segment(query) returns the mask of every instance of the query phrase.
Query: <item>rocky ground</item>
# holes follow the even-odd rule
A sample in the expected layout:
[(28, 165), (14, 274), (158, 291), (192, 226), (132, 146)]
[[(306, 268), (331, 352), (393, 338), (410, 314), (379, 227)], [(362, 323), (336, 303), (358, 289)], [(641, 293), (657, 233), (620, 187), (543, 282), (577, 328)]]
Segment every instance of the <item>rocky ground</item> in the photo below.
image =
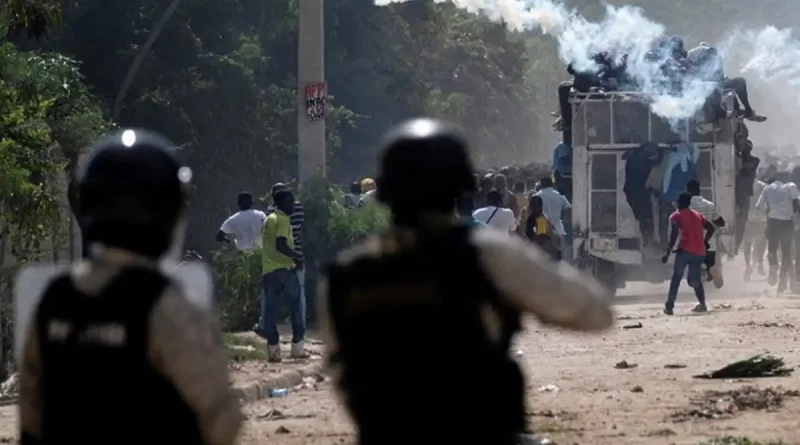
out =
[[(618, 296), (618, 327), (600, 336), (580, 335), (546, 329), (531, 320), (517, 342), (519, 359), (527, 372), (529, 421), (537, 432), (560, 444), (624, 445), (697, 444), (724, 436), (745, 436), (765, 443), (781, 440), (786, 444), (800, 443), (796, 430), (800, 427), (800, 375), (767, 379), (703, 380), (691, 377), (766, 351), (784, 358), (790, 367), (800, 363), (800, 296), (774, 296), (761, 280), (745, 284), (737, 278), (742, 270), (730, 268), (725, 290), (710, 294), (710, 314), (690, 315), (693, 297), (684, 290), (674, 317), (662, 315), (660, 302), (667, 286), (634, 286)], [(290, 388), (288, 397), (261, 399), (243, 407), (249, 419), (239, 442), (244, 445), (273, 443), (319, 445), (354, 443), (354, 429), (335, 397), (329, 381), (307, 378), (303, 384)], [(259, 363), (256, 339), (241, 340), (234, 374), (238, 387), (269, 374), (284, 373), (307, 363), (289, 362), (276, 366)], [(0, 437), (15, 437), (15, 406), (0, 407)], [(311, 349), (318, 353), (321, 346), (312, 336)]]

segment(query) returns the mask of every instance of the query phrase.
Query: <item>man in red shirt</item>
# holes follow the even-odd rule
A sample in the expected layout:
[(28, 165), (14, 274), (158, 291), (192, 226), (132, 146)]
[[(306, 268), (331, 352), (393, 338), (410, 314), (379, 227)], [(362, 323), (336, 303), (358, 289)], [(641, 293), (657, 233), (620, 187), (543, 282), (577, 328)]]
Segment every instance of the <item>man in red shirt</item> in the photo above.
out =
[(701, 277), (701, 266), (704, 262), (709, 242), (714, 233), (714, 227), (700, 212), (690, 209), (691, 195), (687, 193), (681, 193), (677, 200), (678, 210), (670, 216), (670, 224), (671, 228), (669, 244), (666, 252), (661, 261), (666, 264), (675, 242), (678, 241), (674, 263), (674, 269), (665, 306), (664, 313), (672, 316), (678, 289), (685, 270), (688, 266), (687, 283), (694, 289), (698, 304), (692, 312), (706, 312), (705, 294)]

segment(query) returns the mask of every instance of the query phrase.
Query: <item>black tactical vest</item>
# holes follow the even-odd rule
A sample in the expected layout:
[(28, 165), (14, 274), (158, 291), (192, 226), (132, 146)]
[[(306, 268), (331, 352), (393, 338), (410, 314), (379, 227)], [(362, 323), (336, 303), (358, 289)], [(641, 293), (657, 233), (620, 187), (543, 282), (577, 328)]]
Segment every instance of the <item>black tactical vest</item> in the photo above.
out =
[[(342, 370), (339, 383), (345, 390), (346, 403), (357, 422), (361, 445), (471, 443), (512, 444), (524, 427), (524, 386), (521, 371), (508, 352), (512, 335), (520, 328), (520, 315), (501, 300), (496, 289), (480, 266), (476, 249), (469, 242), (470, 228), (456, 227), (441, 233), (415, 233), (412, 242), (395, 232), (378, 236), (382, 252), (379, 256), (363, 255), (349, 264), (332, 266), (329, 271), (329, 301), (333, 328), (338, 339), (338, 349), (332, 359)], [(487, 304), (494, 308), (501, 322), (501, 339), (499, 343), (488, 338), (481, 316), (482, 307)]]
[(57, 278), (50, 285), (41, 301), (36, 318), (43, 368), (43, 443), (47, 445), (58, 444), (85, 444), (201, 444), (202, 440), (197, 418), (173, 385), (152, 366), (148, 356), (149, 317), (152, 309), (168, 285), (168, 280), (157, 271), (131, 268), (121, 271), (99, 296), (90, 297), (78, 292), (68, 274)]

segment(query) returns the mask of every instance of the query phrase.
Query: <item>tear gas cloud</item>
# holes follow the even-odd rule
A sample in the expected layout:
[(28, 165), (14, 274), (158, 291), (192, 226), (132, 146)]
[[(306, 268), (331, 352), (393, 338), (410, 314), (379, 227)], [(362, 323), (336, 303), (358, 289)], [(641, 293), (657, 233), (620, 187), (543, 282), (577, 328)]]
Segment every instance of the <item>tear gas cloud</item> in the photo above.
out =
[[(647, 18), (643, 9), (629, 5), (617, 7), (606, 4), (604, 17), (599, 21), (590, 21), (559, 0), (434, 0), (435, 3), (450, 3), (469, 12), (483, 15), (495, 21), (502, 21), (511, 29), (517, 31), (539, 31), (557, 40), (559, 57), (565, 64), (572, 63), (576, 71), (590, 70), (598, 66), (592, 57), (599, 52), (607, 52), (615, 61), (627, 54), (627, 72), (638, 83), (638, 90), (651, 96), (653, 112), (671, 121), (691, 117), (703, 106), (707, 98), (716, 89), (716, 84), (701, 79), (712, 77), (713, 70), (722, 67), (706, 66), (707, 73), (697, 72), (692, 76), (679, 76), (679, 83), (670, 79), (662, 68), (670, 57), (665, 54), (654, 54), (651, 50), (669, 35), (664, 26)], [(742, 64), (742, 71), (752, 73), (762, 79), (780, 79), (794, 88), (795, 95), (800, 93), (800, 43), (793, 39), (790, 31), (770, 27), (758, 32), (739, 32), (735, 38), (713, 44), (725, 60), (728, 49), (735, 47)], [(403, 3), (410, 0), (375, 0), (376, 5), (383, 6), (393, 3)]]

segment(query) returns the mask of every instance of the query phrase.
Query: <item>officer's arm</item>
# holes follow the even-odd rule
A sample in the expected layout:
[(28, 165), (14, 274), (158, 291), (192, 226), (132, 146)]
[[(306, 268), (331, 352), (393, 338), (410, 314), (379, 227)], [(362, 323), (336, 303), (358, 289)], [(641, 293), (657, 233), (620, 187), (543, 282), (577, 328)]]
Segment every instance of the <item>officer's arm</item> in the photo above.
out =
[(170, 288), (162, 297), (154, 308), (151, 317), (149, 349), (152, 362), (171, 382), (196, 414), (206, 445), (230, 445), (234, 443), (242, 422), (242, 416), (237, 398), (230, 385), (228, 374), (228, 358), (218, 329), (210, 313), (204, 311)]
[(542, 322), (578, 330), (589, 331), (606, 329), (613, 324), (613, 313), (608, 302), (608, 292), (590, 276), (582, 274), (564, 262), (555, 262), (537, 247), (490, 231), (473, 231), (471, 241), (478, 250), (480, 264), (485, 272), (508, 302), (520, 310), (532, 313), (539, 318)]
[(42, 417), (41, 360), (38, 335), (36, 324), (32, 322), (29, 328), (28, 339), (25, 348), (25, 353), (19, 377), (20, 389), (19, 417), (20, 421), (20, 437), (22, 445), (40, 445), (42, 440)]

